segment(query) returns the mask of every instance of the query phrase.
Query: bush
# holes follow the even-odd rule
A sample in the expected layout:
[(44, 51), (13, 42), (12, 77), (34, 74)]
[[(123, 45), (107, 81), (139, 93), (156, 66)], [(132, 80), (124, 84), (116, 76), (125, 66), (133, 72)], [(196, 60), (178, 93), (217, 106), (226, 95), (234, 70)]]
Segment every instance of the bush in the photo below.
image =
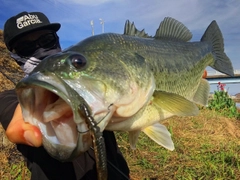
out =
[(217, 111), (218, 112), (222, 115), (226, 117), (233, 118), (235, 118), (240, 119), (240, 114), (237, 109), (236, 104), (233, 99), (229, 96), (228, 92), (224, 89), (225, 86), (226, 85), (219, 82), (218, 89), (217, 91), (214, 91), (213, 99), (209, 100), (208, 105), (208, 109)]

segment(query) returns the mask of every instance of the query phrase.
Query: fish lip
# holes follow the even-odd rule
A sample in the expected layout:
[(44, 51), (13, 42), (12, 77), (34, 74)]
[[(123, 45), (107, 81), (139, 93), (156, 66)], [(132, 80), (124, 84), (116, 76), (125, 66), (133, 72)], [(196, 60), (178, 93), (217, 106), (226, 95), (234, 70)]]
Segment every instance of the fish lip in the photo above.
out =
[[(56, 95), (60, 98), (62, 99), (71, 107), (73, 115), (73, 119), (76, 125), (76, 132), (77, 130), (77, 125), (82, 123), (85, 124), (84, 118), (80, 112), (79, 114), (79, 102), (87, 104), (85, 101), (77, 92), (70, 88), (68, 84), (67, 84), (61, 79), (53, 73), (47, 73), (44, 74), (40, 72), (37, 72), (23, 79), (18, 83), (16, 87), (16, 91), (20, 105), (22, 106), (22, 109), (24, 109), (24, 101), (26, 94), (24, 94), (24, 90), (28, 89), (34, 93), (36, 93), (35, 92), (34, 88), (38, 87), (50, 92)], [(78, 139), (79, 133), (77, 133), (77, 138), (75, 146), (71, 146), (67, 147), (62, 144), (59, 144), (51, 145), (51, 142), (47, 143), (47, 139), (49, 138), (43, 137), (44, 142), (43, 145), (50, 155), (57, 159), (61, 161), (67, 161), (72, 159), (80, 153), (75, 151), (77, 150), (75, 149), (79, 148)], [(66, 147), (68, 152), (63, 155), (62, 152), (58, 151), (58, 149), (64, 147), (65, 149)], [(39, 121), (37, 125), (42, 133), (43, 133), (43, 128), (39, 125)], [(85, 134), (89, 134), (88, 128), (85, 133)], [(75, 119), (78, 119), (77, 124), (75, 120)], [(86, 150), (81, 150), (84, 151)]]

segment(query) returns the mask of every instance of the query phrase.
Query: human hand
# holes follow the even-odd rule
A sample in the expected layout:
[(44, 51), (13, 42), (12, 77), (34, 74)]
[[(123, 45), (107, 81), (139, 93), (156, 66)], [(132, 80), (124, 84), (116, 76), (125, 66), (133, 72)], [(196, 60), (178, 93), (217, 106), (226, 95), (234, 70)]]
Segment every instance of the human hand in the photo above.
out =
[(18, 104), (16, 108), (13, 116), (11, 121), (6, 130), (6, 134), (8, 139), (12, 142), (18, 144), (25, 144), (36, 147), (40, 147), (42, 144), (42, 135), (38, 127), (32, 125), (24, 121), (22, 114), (22, 111), (20, 105)]

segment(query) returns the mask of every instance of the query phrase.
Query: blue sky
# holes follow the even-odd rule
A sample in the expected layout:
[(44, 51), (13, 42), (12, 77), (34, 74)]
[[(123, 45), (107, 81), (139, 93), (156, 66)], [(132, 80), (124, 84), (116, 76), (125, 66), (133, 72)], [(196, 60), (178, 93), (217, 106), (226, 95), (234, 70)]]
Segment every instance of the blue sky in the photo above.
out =
[[(146, 1), (136, 0), (34, 0), (0, 0), (0, 29), (3, 29), (4, 24), (7, 19), (23, 11), (33, 12), (34, 11), (40, 11), (46, 14), (49, 18), (51, 22), (59, 22), (62, 26), (58, 33), (62, 47), (65, 48), (78, 42), (83, 39), (92, 35), (92, 28), (89, 21), (93, 20), (94, 24), (94, 31), (96, 35), (102, 33), (102, 26), (99, 19), (101, 17), (104, 21), (104, 32), (108, 32), (123, 33), (124, 22), (128, 19), (134, 22), (138, 29), (144, 29), (150, 35), (154, 35), (161, 21), (167, 16), (175, 18), (187, 26), (193, 35), (192, 41), (199, 41), (205, 30), (212, 20), (216, 20), (223, 34), (225, 47), (225, 51), (232, 61), (234, 69), (240, 69), (240, 5), (239, 0), (160, 0), (150, 0)], [(234, 85), (232, 90), (235, 94), (240, 85)], [(228, 90), (231, 91), (231, 86)]]

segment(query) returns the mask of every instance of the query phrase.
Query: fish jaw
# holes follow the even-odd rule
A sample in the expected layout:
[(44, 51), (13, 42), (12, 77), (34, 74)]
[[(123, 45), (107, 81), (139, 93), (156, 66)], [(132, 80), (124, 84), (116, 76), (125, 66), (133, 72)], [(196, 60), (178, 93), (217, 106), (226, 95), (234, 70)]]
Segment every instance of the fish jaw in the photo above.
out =
[[(43, 145), (50, 155), (59, 160), (64, 161), (70, 160), (89, 149), (92, 144), (92, 139), (89, 128), (86, 122), (86, 117), (83, 116), (79, 109), (79, 105), (82, 103), (86, 103), (91, 111), (92, 116), (99, 126), (101, 131), (103, 131), (110, 121), (113, 116), (126, 117), (136, 113), (140, 108), (147, 104), (153, 93), (155, 88), (155, 85), (153, 75), (150, 79), (147, 88), (138, 87), (135, 82), (127, 83), (126, 89), (130, 89), (129, 93), (123, 95), (101, 81), (96, 80), (92, 80), (90, 84), (85, 78), (75, 79), (65, 79), (54, 73), (46, 72), (42, 73), (38, 71), (25, 78), (18, 84), (16, 89), (20, 104), (22, 108), (24, 120), (29, 123), (38, 126), (43, 135)], [(94, 84), (94, 86), (89, 85)]]
[[(30, 124), (38, 126), (43, 136), (43, 146), (51, 156), (61, 161), (68, 161), (76, 157), (83, 152), (87, 151), (92, 144), (92, 139), (88, 127), (84, 118), (78, 108), (80, 104), (86, 102), (79, 95), (60, 79), (50, 73), (47, 76), (37, 72), (19, 82), (16, 88), (17, 95), (22, 109), (23, 116), (25, 121), (30, 123)], [(73, 120), (77, 119), (78, 124)]]

